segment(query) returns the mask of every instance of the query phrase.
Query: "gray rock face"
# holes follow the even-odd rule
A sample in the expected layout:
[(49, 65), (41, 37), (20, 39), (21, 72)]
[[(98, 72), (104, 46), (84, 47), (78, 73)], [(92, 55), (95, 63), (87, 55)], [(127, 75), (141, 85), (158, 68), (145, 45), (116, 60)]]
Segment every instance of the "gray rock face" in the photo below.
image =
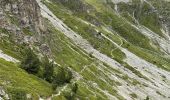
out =
[(42, 33), (47, 33), (47, 30), (44, 23), (44, 19), (42, 18), (40, 13), (40, 9), (35, 0), (0, 0), (0, 29), (6, 30), (0, 33), (1, 38), (5, 33), (8, 37), (10, 34), (10, 38), (7, 40), (10, 40), (16, 43), (17, 44), (27, 44), (30, 46), (34, 44), (34, 43), (38, 41), (39, 42), (41, 41)]
[[(4, 15), (16, 18), (18, 23), (20, 27), (30, 27), (36, 32), (41, 32), (39, 31), (44, 29), (43, 23), (42, 25), (42, 20), (40, 16), (40, 12), (39, 7), (38, 7), (36, 2), (33, 0), (18, 0), (17, 2), (15, 1), (1, 0), (0, 7), (0, 16), (2, 16), (4, 12)], [(8, 25), (10, 24), (12, 23), (8, 23)], [(9, 19), (5, 19), (8, 20), (9, 22)], [(3, 26), (3, 24), (0, 25)], [(15, 22), (14, 24), (16, 24)]]

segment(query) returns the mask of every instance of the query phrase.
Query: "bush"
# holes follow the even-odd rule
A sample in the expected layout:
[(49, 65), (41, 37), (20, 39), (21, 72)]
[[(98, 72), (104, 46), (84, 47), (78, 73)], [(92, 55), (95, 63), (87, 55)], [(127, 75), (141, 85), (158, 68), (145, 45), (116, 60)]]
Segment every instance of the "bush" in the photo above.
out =
[(24, 90), (16, 89), (11, 89), (9, 90), (10, 94), (11, 95), (9, 95), (11, 100), (27, 100), (26, 96), (26, 92)]
[(53, 80), (54, 70), (54, 66), (53, 62), (50, 62), (46, 56), (45, 59), (45, 60), (43, 64), (44, 69), (43, 78), (47, 81), (51, 83)]
[[(26, 55), (25, 59), (21, 62), (21, 68), (27, 71), (28, 73), (33, 74), (47, 81), (52, 84), (54, 89), (56, 89), (56, 87), (64, 84), (65, 83), (70, 83), (70, 81), (72, 78), (72, 72), (66, 68), (61, 67), (57, 66), (54, 65), (54, 63), (49, 61), (47, 57), (45, 57), (44, 61), (41, 63), (37, 56), (35, 55), (31, 49), (28, 49)], [(73, 90), (76, 91), (76, 88)], [(42, 67), (41, 65), (42, 63)]]
[(42, 78), (50, 83), (52, 83), (54, 89), (58, 86), (63, 85), (65, 83), (70, 83), (70, 81), (72, 78), (72, 72), (70, 71), (66, 68), (61, 67), (54, 65), (54, 63), (49, 61), (47, 57), (46, 56), (42, 64), (44, 65), (42, 65), (43, 69), (43, 73)]
[(40, 64), (41, 64), (38, 58), (33, 52), (31, 49), (28, 49), (26, 52), (26, 57), (25, 58), (21, 63), (21, 68), (27, 71), (28, 73), (33, 74), (37, 74), (40, 68)]
[(53, 79), (53, 86), (56, 87), (56, 86), (61, 85), (65, 83), (69, 83), (72, 78), (72, 72), (65, 68), (59, 67), (58, 66), (57, 72), (54, 74)]
[(78, 88), (78, 84), (76, 83), (75, 82), (72, 86), (72, 90), (76, 95)]
[(75, 100), (75, 96), (77, 92), (78, 88), (78, 87), (77, 83), (73, 83), (75, 84), (69, 84), (67, 88), (63, 93), (64, 97), (68, 100)]

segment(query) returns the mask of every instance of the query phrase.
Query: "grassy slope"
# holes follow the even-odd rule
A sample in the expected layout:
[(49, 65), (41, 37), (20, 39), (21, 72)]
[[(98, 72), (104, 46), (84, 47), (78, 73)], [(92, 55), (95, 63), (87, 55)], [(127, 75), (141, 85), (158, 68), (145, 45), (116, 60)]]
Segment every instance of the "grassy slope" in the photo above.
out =
[(2, 59), (0, 59), (0, 83), (7, 91), (7, 92), (10, 96), (15, 94), (16, 93), (20, 93), (24, 92), (22, 93), (32, 94), (32, 95), (34, 99), (38, 98), (38, 97), (37, 93), (38, 94), (41, 96), (50, 96), (52, 93), (52, 89), (51, 85), (41, 79), (38, 78), (32, 75), (27, 74), (27, 73), (18, 67), (18, 65), (10, 62), (8, 62)]
[[(112, 43), (107, 40), (103, 38), (98, 37), (97, 34), (98, 34), (95, 30), (95, 28), (99, 30), (107, 35), (111, 35), (109, 36), (112, 37), (119, 45), (120, 41), (116, 35), (114, 36), (107, 33), (106, 31), (102, 30), (102, 28), (98, 28), (91, 26), (90, 25), (85, 23), (80, 20), (79, 19), (79, 18), (73, 15), (68, 14), (67, 9), (66, 9), (61, 5), (57, 3), (55, 4), (57, 5), (51, 4), (46, 2), (46, 3), (48, 6), (54, 13), (58, 18), (63, 19), (64, 23), (66, 23), (69, 27), (82, 36), (86, 39), (92, 44), (94, 48), (111, 57), (112, 57), (111, 53), (112, 49), (116, 48), (116, 46), (112, 44)], [(122, 60), (122, 59), (126, 57), (125, 56), (120, 50), (116, 50), (113, 54), (115, 57)], [(66, 12), (63, 12), (64, 11)]]
[[(105, 74), (102, 72), (98, 73), (98, 67), (100, 67), (98, 63), (92, 58), (90, 58), (90, 55), (86, 55), (83, 53), (81, 53), (85, 51), (83, 51), (76, 46), (70, 43), (72, 42), (61, 33), (59, 31), (55, 30), (51, 27), (50, 26), (51, 30), (52, 36), (50, 36), (54, 38), (54, 40), (52, 40), (50, 44), (51, 44), (50, 47), (52, 47), (53, 54), (55, 58), (57, 63), (58, 63), (62, 66), (69, 67), (83, 76), (83, 79), (82, 79), (77, 82), (79, 86), (77, 97), (83, 100), (86, 98), (95, 99), (105, 99), (107, 98), (105, 94), (94, 87), (88, 82), (93, 82), (93, 81), (97, 83), (101, 89), (105, 89), (110, 92), (113, 96), (114, 95), (119, 98), (123, 98), (117, 94), (116, 90), (115, 90), (110, 87), (115, 86), (116, 88), (116, 84), (112, 81), (114, 80), (110, 80), (108, 76), (104, 76), (103, 78), (110, 84), (106, 84), (103, 80), (99, 79), (99, 75), (100, 76)], [(83, 71), (85, 72), (80, 73), (80, 71), (86, 66), (90, 66)], [(113, 72), (118, 73), (118, 71), (114, 69), (110, 68), (109, 69)], [(107, 69), (103, 70), (107, 72), (109, 70)], [(96, 73), (96, 75), (92, 74), (95, 73)], [(47, 25), (49, 26), (51, 25)], [(88, 92), (88, 96), (87, 94)], [(96, 93), (96, 97), (95, 95)]]
[[(75, 31), (76, 31), (82, 36), (88, 40), (91, 44), (103, 53), (107, 54), (108, 56), (112, 57), (110, 51), (116, 47), (112, 45), (106, 40), (100, 40), (93, 35), (92, 36), (93, 31), (86, 31), (89, 29), (94, 28), (98, 29), (103, 33), (110, 37), (111, 37), (112, 40), (119, 44), (120, 43), (118, 37), (115, 35), (108, 33), (100, 28), (104, 25), (105, 26), (111, 26), (112, 28), (113, 29), (118, 32), (118, 34), (126, 40), (128, 41), (126, 42), (125, 40), (123, 46), (124, 47), (128, 49), (137, 55), (150, 62), (155, 64), (159, 67), (169, 70), (169, 68), (170, 64), (169, 59), (165, 58), (163, 54), (159, 51), (159, 48), (156, 48), (151, 45), (150, 44), (151, 41), (146, 37), (129, 25), (126, 20), (120, 17), (113, 13), (113, 11), (107, 6), (96, 0), (86, 0), (87, 3), (94, 6), (93, 7), (97, 10), (94, 10), (88, 14), (83, 12), (84, 13), (74, 14), (77, 16), (73, 16), (73, 15), (69, 10), (64, 8), (63, 6), (58, 3), (55, 3), (56, 5), (48, 3), (45, 4), (49, 5), (49, 7), (56, 15), (58, 17), (64, 21), (67, 25)], [(90, 25), (90, 26), (87, 25), (76, 19), (82, 18), (81, 19), (88, 21), (85, 16), (91, 16), (91, 18), (95, 18), (99, 20), (103, 25), (98, 27), (97, 28)], [(118, 60), (122, 60), (125, 57), (123, 53), (118, 49), (113, 53), (114, 55), (114, 59)], [(108, 23), (108, 19), (110, 18), (113, 20)]]
[[(141, 1), (135, 0), (132, 1), (134, 2), (130, 5), (129, 5), (125, 3), (119, 3), (118, 6), (120, 13), (126, 18), (133, 22), (134, 20), (131, 19), (134, 13), (134, 17), (138, 20), (138, 22), (141, 24), (147, 27), (153, 31), (154, 32), (161, 36), (163, 36), (163, 35), (160, 29), (161, 29), (161, 23), (160, 25), (158, 14), (155, 9), (153, 9), (150, 5), (145, 2), (142, 5)], [(131, 16), (128, 15), (130, 14)]]
[[(90, 55), (86, 55), (82, 53), (83, 51), (78, 48), (74, 45), (70, 43), (72, 42), (66, 38), (65, 37), (65, 36), (53, 28), (49, 27), (50, 34), (46, 34), (48, 35), (43, 39), (48, 43), (49, 43), (50, 47), (52, 50), (54, 59), (63, 67), (70, 67), (77, 72), (79, 72), (87, 65), (89, 65), (89, 68), (80, 74), (82, 75), (84, 79), (78, 81), (79, 88), (76, 96), (82, 100), (84, 100), (88, 97), (90, 99), (106, 99), (107, 97), (104, 93), (92, 86), (90, 82), (96, 82), (102, 90), (106, 89), (110, 94), (114, 95), (118, 98), (123, 98), (119, 95), (118, 95), (115, 89), (112, 89), (112, 86), (116, 86), (116, 85), (109, 77), (104, 75), (104, 72), (100, 72), (97, 76), (92, 73), (92, 72), (97, 73), (98, 69), (97, 69), (99, 66), (97, 62), (95, 62), (95, 59), (90, 58), (89, 59)], [(27, 74), (26, 72), (19, 68), (17, 64), (10, 63), (5, 61), (1, 59), (0, 62), (0, 78), (0, 84), (2, 84), (5, 80), (10, 81), (10, 84), (3, 86), (7, 89), (7, 93), (11, 94), (12, 95), (19, 93), (30, 93), (34, 95), (34, 99), (38, 98), (37, 94), (44, 96), (50, 96), (53, 92), (51, 87), (50, 84), (49, 84), (42, 80), (32, 75)], [(0, 44), (0, 48), (7, 54), (11, 56), (20, 60), (21, 60), (24, 54), (24, 46), (16, 44), (14, 42), (12, 38), (5, 37), (5, 38), (1, 40)], [(99, 79), (99, 78), (102, 74), (105, 79), (110, 84), (106, 84), (103, 80)], [(7, 34), (11, 34), (9, 32), (3, 29), (0, 29), (1, 33)], [(107, 66), (112, 72), (118, 73), (120, 71), (118, 71)], [(30, 34), (29, 30), (25, 29), (24, 32), (28, 35), (33, 35), (31, 34)], [(96, 43), (91, 37), (91, 41), (95, 42), (97, 45), (97, 41)], [(56, 99), (60, 97), (56, 97), (52, 99)], [(68, 20), (69, 24), (73, 19), (69, 21)], [(90, 64), (93, 62), (95, 63), (91, 65)], [(102, 48), (104, 52), (104, 50), (106, 48)], [(106, 72), (109, 69), (105, 69)], [(61, 96), (62, 99), (64, 97), (62, 96)], [(88, 27), (87, 24), (86, 27)]]
[[(70, 41), (66, 42), (68, 40), (65, 40), (63, 35), (61, 33), (60, 36), (58, 31), (58, 34), (56, 34), (50, 37), (54, 37), (56, 42), (53, 41), (53, 43), (57, 43), (57, 48), (55, 45), (51, 45), (51, 47), (53, 47), (56, 59), (58, 59), (57, 62), (62, 65), (69, 66), (74, 69), (74, 70), (79, 72), (82, 67), (84, 64), (84, 62), (87, 62), (86, 64), (90, 64), (89, 61), (91, 62), (91, 60), (90, 58), (88, 62), (87, 61), (84, 61), (84, 58), (89, 59), (85, 57), (82, 57), (79, 55), (75, 53), (72, 50), (70, 51), (68, 44), (70, 44)], [(86, 25), (80, 22), (74, 23), (77, 21), (76, 16), (71, 16), (70, 14), (66, 15), (67, 14), (67, 10), (62, 7), (62, 5), (54, 5), (48, 4), (46, 1), (46, 3), (49, 7), (56, 15), (56, 16), (60, 18), (70, 27), (74, 30), (77, 31), (75, 27), (74, 29), (74, 25), (76, 25), (77, 26), (79, 30), (79, 34), (81, 35), (92, 43), (93, 42), (89, 40), (90, 36), (86, 36), (91, 33), (86, 33), (81, 32), (81, 26), (85, 26)], [(81, 74), (86, 79), (88, 79), (85, 81), (91, 80), (89, 81), (94, 81), (98, 83), (102, 89), (107, 89), (112, 92), (109, 93), (115, 93), (113, 92), (115, 91), (109, 89), (110, 86), (104, 86), (107, 84), (103, 84), (104, 82), (93, 75), (92, 71), (97, 74), (97, 68), (96, 64), (94, 67), (89, 66), (88, 70), (85, 70), (85, 72)], [(86, 89), (84, 88), (82, 89), (81, 85), (83, 84), (81, 80), (80, 83), (80, 87), (79, 92), (81, 92), (77, 94), (79, 94), (78, 97), (83, 94), (85, 96), (88, 96), (83, 93), (85, 93), (88, 91), (83, 89)], [(81, 54), (79, 50), (73, 46), (70, 46), (75, 50), (79, 52)], [(133, 72), (140, 75), (138, 71), (137, 73), (134, 69), (131, 69), (131, 67), (128, 68), (132, 70), (133, 70)], [(123, 78), (125, 80), (129, 78), (125, 76), (121, 78)], [(91, 38), (96, 40), (97, 39), (91, 36)], [(56, 41), (58, 40), (55, 38), (60, 38), (60, 40)], [(91, 93), (88, 89), (90, 95), (94, 93)], [(111, 83), (109, 84), (115, 84), (116, 82)], [(103, 73), (99, 73), (99, 77), (101, 74)], [(66, 11), (64, 14), (63, 11)], [(107, 82), (110, 82), (108, 79)], [(93, 91), (96, 91), (94, 88)], [(50, 33), (54, 33), (56, 32), (52, 32)], [(61, 59), (65, 59), (64, 61)], [(71, 19), (75, 18), (74, 19), (74, 20)], [(101, 93), (99, 96), (100, 97)], [(102, 29), (101, 31), (103, 31)], [(106, 34), (105, 32), (104, 34)], [(110, 36), (112, 36), (111, 34)], [(64, 44), (64, 48), (63, 46)], [(117, 53), (116, 51), (115, 53)], [(117, 57), (119, 57), (118, 55)], [(96, 93), (98, 93), (97, 91)], [(61, 9), (62, 8), (64, 9)], [(80, 23), (82, 24), (79, 24)], [(91, 91), (91, 88), (90, 89)], [(115, 92), (116, 93), (116, 90)]]
[[(150, 62), (156, 65), (161, 68), (165, 69), (166, 70), (170, 70), (170, 61), (169, 59), (164, 57), (164, 56), (159, 50), (159, 48), (155, 48), (150, 45), (150, 43), (151, 41), (146, 37), (140, 34), (142, 33), (139, 32), (134, 30), (131, 26), (126, 23), (127, 21), (122, 19), (122, 21), (120, 18), (116, 17), (117, 16), (113, 14), (112, 13), (111, 18), (116, 19), (113, 22), (112, 26), (114, 30), (118, 32), (124, 39), (128, 40), (128, 42), (124, 42), (123, 47), (127, 48), (128, 49), (135, 54), (144, 59), (145, 59)], [(96, 6), (96, 8), (102, 8), (102, 12), (105, 7), (95, 3), (101, 3), (94, 0), (95, 1), (85, 0), (89, 3)], [(123, 26), (119, 27), (118, 22), (121, 26), (121, 24), (125, 24)], [(112, 12), (111, 11), (107, 9), (108, 12)], [(107, 24), (108, 23), (104, 21), (104, 23), (105, 23)], [(152, 24), (151, 22), (152, 26), (154, 26), (153, 23)], [(108, 16), (107, 14), (106, 18)], [(104, 13), (107, 11), (103, 12)], [(102, 20), (101, 17), (100, 19)], [(159, 28), (154, 28), (157, 29)], [(100, 9), (99, 11), (101, 11)]]
[(0, 29), (0, 33), (3, 34), (7, 35), (1, 38), (0, 39), (1, 39), (0, 42), (0, 49), (7, 54), (13, 57), (18, 59), (22, 59), (22, 54), (21, 53), (23, 48), (25, 48), (21, 45), (16, 44), (14, 41), (14, 40), (11, 35), (13, 34), (9, 32), (5, 29), (1, 28)]
[[(112, 14), (110, 9), (105, 13), (103, 13), (107, 8), (102, 4), (96, 0), (85, 0), (90, 4), (94, 6), (97, 11), (93, 12), (88, 15), (84, 13), (75, 16), (70, 13), (70, 11), (59, 4), (53, 5), (47, 4), (50, 8), (56, 15), (58, 17), (64, 21), (68, 26), (85, 38), (97, 49), (111, 57), (112, 57), (110, 51), (116, 47), (109, 42), (103, 39), (96, 38), (95, 35), (91, 34), (95, 28), (99, 30), (103, 33), (108, 36), (114, 41), (119, 44), (120, 44), (119, 36), (111, 34), (102, 29), (102, 26), (97, 27), (93, 27), (82, 22), (78, 18), (88, 21), (85, 16), (89, 16), (96, 19), (100, 20), (103, 26), (110, 26), (114, 29), (124, 38), (129, 41), (127, 42), (124, 41), (124, 46), (139, 56), (151, 62), (156, 64), (160, 67), (164, 68), (169, 69), (170, 64), (169, 59), (165, 59), (158, 50), (156, 50), (149, 44), (149, 40), (145, 37), (133, 29), (126, 21), (114, 14)], [(57, 63), (64, 67), (70, 67), (77, 72), (79, 72), (83, 77), (83, 80), (78, 81), (79, 88), (76, 96), (83, 100), (87, 97), (91, 100), (96, 99), (105, 99), (108, 97), (104, 93), (92, 86), (90, 82), (96, 82), (102, 90), (107, 90), (111, 94), (115, 96), (120, 99), (123, 99), (116, 91), (115, 89), (112, 89), (112, 86), (116, 87), (116, 86), (121, 84), (113, 80), (111, 80), (104, 74), (110, 70), (116, 74), (121, 75), (118, 70), (113, 69), (106, 65), (103, 73), (97, 68), (102, 67), (96, 62), (96, 60), (90, 57), (90, 55), (85, 55), (82, 50), (73, 44), (70, 43), (72, 42), (61, 33), (53, 28), (49, 25), (50, 34), (48, 34), (44, 40), (49, 43), (53, 53), (53, 56)], [(40, 79), (28, 74), (22, 70), (15, 64), (10, 63), (0, 59), (0, 83), (7, 79), (11, 81), (10, 85), (4, 87), (8, 89), (6, 90), (13, 91), (15, 90), (28, 92), (36, 95), (35, 98), (37, 97), (36, 93), (44, 96), (48, 96), (52, 93), (51, 86), (47, 83)], [(18, 59), (22, 59), (22, 55), (20, 51), (22, 51), (23, 47), (15, 44), (11, 44), (14, 42), (2, 41), (0, 45), (0, 48), (8, 54)], [(120, 61), (124, 59), (125, 55), (118, 49), (113, 52), (114, 58)], [(130, 80), (134, 81), (136, 80), (130, 79), (125, 75), (122, 75), (122, 79), (129, 81)], [(87, 65), (90, 65), (82, 74), (80, 72), (86, 64)], [(106, 80), (107, 80), (107, 84), (102, 80), (98, 78), (101, 76)], [(113, 19), (112, 24), (106, 19), (111, 18)], [(140, 75), (139, 72), (135, 72), (134, 69), (129, 68), (135, 73)], [(65, 99), (61, 96), (52, 99), (56, 100), (59, 98)], [(28, 32), (30, 36), (29, 30), (25, 30), (26, 34)], [(124, 27), (117, 27), (123, 24), (124, 24)], [(91, 65), (90, 64), (94, 61), (95, 63)], [(149, 51), (154, 51), (157, 55), (156, 54)], [(97, 16), (96, 13), (100, 15), (101, 16)], [(20, 79), (22, 75), (22, 80)], [(6, 40), (8, 39), (3, 39)]]
[[(27, 74), (26, 72), (19, 68), (17, 64), (10, 63), (3, 60), (1, 60), (0, 75), (2, 79), (0, 83), (3, 83), (3, 81), (8, 80), (12, 83), (11, 84), (7, 86), (3, 86), (9, 91), (6, 92), (12, 95), (19, 93), (29, 93), (33, 94), (35, 99), (39, 98), (38, 97), (37, 94), (44, 96), (49, 96), (53, 93), (52, 88), (49, 84), (42, 80), (32, 75)], [(58, 31), (51, 27), (49, 27), (50, 34), (46, 34), (48, 35), (43, 40), (50, 44), (49, 45), (52, 50), (54, 59), (55, 59), (57, 63), (64, 67), (70, 67), (74, 70), (78, 72), (83, 69), (85, 65), (90, 65), (93, 61), (91, 57), (90, 59), (88, 55), (83, 54), (81, 50), (74, 45), (62, 34)], [(117, 94), (115, 90), (110, 88), (116, 83), (111, 83), (109, 86), (103, 81), (99, 79), (89, 71), (85, 70), (82, 74), (84, 78), (89, 80), (82, 80), (78, 81), (79, 87), (77, 94), (77, 97), (81, 98), (81, 100), (86, 99), (86, 97), (90, 98), (91, 99), (106, 99), (107, 97), (104, 93), (93, 87), (87, 82), (90, 81), (95, 81), (98, 83), (99, 87), (103, 89), (107, 89), (111, 94), (116, 96), (119, 98), (123, 98)], [(5, 37), (0, 43), (0, 48), (7, 54), (11, 56), (20, 60), (21, 60), (24, 54), (24, 46), (13, 43), (11, 38)], [(92, 69), (95, 73), (97, 70), (97, 62), (92, 65), (88, 67), (96, 67)], [(3, 33), (6, 34), (11, 34), (7, 31), (2, 29)], [(104, 78), (111, 82), (111, 80), (107, 77)], [(95, 91), (96, 96), (94, 96), (94, 93), (90, 91)], [(113, 69), (109, 69), (113, 71), (117, 71)], [(60, 98), (63, 98), (62, 94)], [(87, 97), (87, 93), (89, 94)]]
[[(101, 46), (98, 45), (100, 44), (97, 44), (101, 42), (101, 40), (99, 40), (90, 33), (87, 30), (93, 26), (89, 26), (89, 27), (85, 24), (76, 19), (78, 18), (77, 17), (81, 18), (87, 21), (88, 21), (85, 16), (93, 16), (90, 18), (96, 18), (100, 20), (100, 23), (103, 23), (104, 26), (111, 26), (114, 30), (118, 32), (118, 34), (124, 38), (127, 42), (125, 40), (123, 46), (131, 51), (137, 55), (150, 62), (155, 64), (159, 67), (169, 70), (169, 67), (168, 67), (170, 64), (169, 59), (165, 58), (163, 54), (159, 51), (159, 48), (156, 48), (150, 44), (151, 41), (146, 37), (139, 32), (137, 31), (127, 23), (127, 20), (123, 19), (112, 12), (112, 11), (108, 6), (104, 6), (100, 1), (95, 0), (91, 1), (92, 0), (86, 0), (87, 3), (94, 6), (93, 7), (97, 10), (94, 10), (88, 14), (86, 13), (78, 14), (77, 16), (73, 16), (67, 8), (66, 10), (63, 6), (56, 2), (54, 6), (54, 4), (52, 5), (47, 3), (51, 9), (56, 15), (58, 17), (62, 19), (63, 19), (64, 22), (75, 31), (76, 31), (90, 42), (94, 47), (96, 46), (100, 48), (97, 48), (97, 49), (111, 57), (112, 57), (110, 51), (116, 47), (112, 47), (112, 45), (107, 45), (111, 43), (108, 43), (102, 42), (103, 45)], [(119, 44), (120, 42), (117, 36), (106, 32), (99, 26), (98, 28), (94, 27), (92, 28), (101, 29), (99, 30), (108, 36), (111, 37), (112, 40)], [(118, 48), (113, 54), (114, 54), (114, 59), (118, 60), (119, 61), (123, 59), (125, 57), (123, 53), (122, 54)], [(108, 19), (110, 18), (113, 20), (108, 23), (107, 19)], [(80, 27), (85, 27), (88, 29), (82, 30), (84, 29)], [(101, 16), (95, 16), (96, 13)], [(63, 11), (68, 12), (70, 13), (63, 13)], [(105, 49), (107, 46), (107, 50)], [(104, 40), (104, 41), (108, 42), (105, 40)], [(103, 9), (98, 9), (101, 8)], [(75, 27), (77, 26), (78, 28)], [(103, 50), (102, 49), (103, 46)]]

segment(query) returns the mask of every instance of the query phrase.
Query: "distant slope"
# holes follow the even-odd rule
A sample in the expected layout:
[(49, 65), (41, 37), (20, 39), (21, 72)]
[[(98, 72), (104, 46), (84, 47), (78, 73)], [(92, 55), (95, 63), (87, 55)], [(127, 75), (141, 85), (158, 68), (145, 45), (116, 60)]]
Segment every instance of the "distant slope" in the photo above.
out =
[[(159, 1), (155, 0), (0, 0), (0, 51), (0, 73), (0, 98), (6, 99), (29, 100), (30, 97), (34, 100), (74, 100), (78, 99), (83, 100), (136, 100), (143, 100), (148, 98), (155, 100), (168, 100), (170, 97), (170, 55), (169, 14), (169, 2), (163, 0)], [(71, 81), (59, 85), (58, 84), (54, 90), (54, 84), (47, 81), (43, 78), (37, 75), (28, 74), (25, 70), (21, 69), (20, 62), (24, 60), (28, 47), (32, 50), (43, 64), (44, 57), (46, 57), (56, 65), (54, 69), (63, 68), (70, 71), (73, 75)], [(66, 77), (61, 73), (60, 78)], [(77, 91), (74, 94), (71, 90)], [(41, 64), (41, 74), (43, 73)], [(74, 88), (72, 86), (76, 84)]]

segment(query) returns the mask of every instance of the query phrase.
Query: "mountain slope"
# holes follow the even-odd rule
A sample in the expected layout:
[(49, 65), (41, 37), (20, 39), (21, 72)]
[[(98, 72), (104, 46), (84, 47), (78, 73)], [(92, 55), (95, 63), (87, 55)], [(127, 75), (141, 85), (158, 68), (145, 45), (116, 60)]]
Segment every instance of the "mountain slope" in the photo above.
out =
[[(167, 15), (163, 12), (169, 11), (168, 9), (169, 1), (162, 0), (162, 4), (154, 0), (72, 0), (19, 0), (15, 1), (11, 0), (7, 1), (1, 0), (1, 15), (0, 22), (1, 26), (0, 33), (1, 38), (0, 47), (3, 52), (3, 55), (11, 56), (18, 61), (14, 66), (6, 59), (1, 61), (0, 63), (2, 71), (0, 81), (3, 89), (0, 88), (0, 90), (4, 90), (9, 98), (14, 98), (12, 94), (18, 93), (24, 95), (28, 95), (18, 99), (24, 100), (22, 98), (29, 99), (29, 94), (36, 100), (39, 96), (39, 99), (52, 99), (57, 100), (64, 99), (78, 99), (82, 100), (86, 99), (103, 100), (125, 100), (123, 99), (132, 100), (142, 100), (147, 98), (155, 100), (168, 100), (170, 97), (170, 73), (170, 60), (169, 56), (170, 50), (169, 29), (168, 22), (162, 22), (162, 20), (169, 20)], [(41, 60), (45, 55), (58, 66), (68, 69), (72, 72), (73, 77), (69, 83), (65, 83), (57, 87), (56, 90), (52, 90), (52, 84), (40, 77), (29, 74), (22, 69), (18, 67), (20, 62), (24, 59), (27, 48), (31, 48)], [(21, 83), (17, 85), (12, 84), (12, 92), (11, 91), (11, 86), (2, 84), (6, 79), (12, 81)], [(8, 68), (13, 73), (23, 74), (24, 78), (23, 79), (17, 75), (13, 77), (7, 73), (9, 73)], [(74, 95), (72, 95), (71, 88), (76, 82), (78, 88)], [(30, 80), (29, 86), (34, 86), (35, 90), (28, 87), (25, 80)], [(5, 95), (0, 94), (0, 98), (5, 98)], [(19, 91), (14, 91), (17, 87)], [(5, 57), (0, 56), (3, 60)], [(27, 3), (30, 5), (22, 5)], [(160, 7), (164, 4), (164, 8)], [(4, 74), (9, 77), (3, 76)]]

